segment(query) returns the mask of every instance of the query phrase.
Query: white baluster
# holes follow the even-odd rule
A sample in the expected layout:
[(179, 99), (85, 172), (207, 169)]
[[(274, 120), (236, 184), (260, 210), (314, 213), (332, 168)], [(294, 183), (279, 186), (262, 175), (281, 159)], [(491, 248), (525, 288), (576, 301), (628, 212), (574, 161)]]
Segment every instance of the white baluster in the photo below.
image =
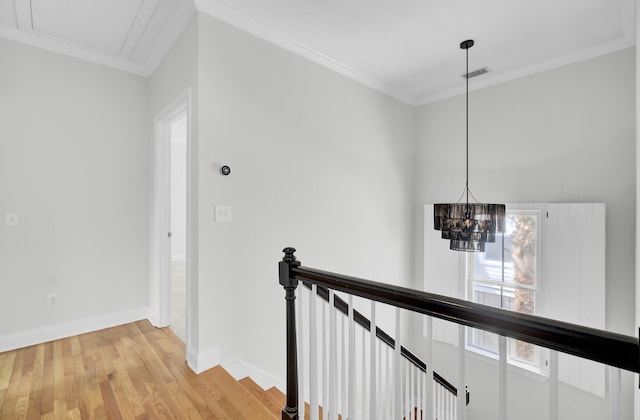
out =
[[(322, 393), (323, 419), (328, 419), (328, 397), (329, 393), (328, 391), (329, 387), (328, 374), (328, 344), (329, 338), (327, 332), (327, 308), (330, 303), (322, 306), (322, 340), (321, 344), (322, 348)], [(331, 296), (329, 293), (329, 303), (331, 300)]]
[(442, 409), (443, 405), (441, 399), (441, 395), (440, 388), (439, 384), (435, 383), (433, 388), (434, 390), (434, 407), (435, 415), (433, 419), (429, 419), (429, 420), (433, 420), (436, 418), (440, 420), (445, 418)]
[(370, 334), (370, 370), (369, 374), (370, 378), (369, 383), (369, 419), (377, 419), (376, 407), (377, 399), (376, 379), (377, 381), (376, 366), (376, 343), (377, 339), (376, 334), (376, 314), (375, 301), (371, 301), (371, 311)]
[(445, 388), (441, 388), (440, 392), (441, 392), (442, 405), (443, 409), (443, 415), (445, 419), (450, 420), (454, 420), (454, 414), (452, 409), (453, 405), (453, 397)]
[(377, 352), (376, 351), (377, 359), (377, 394), (376, 399), (377, 405), (376, 409), (377, 417), (382, 419), (386, 418), (384, 411), (384, 405), (383, 392), (385, 391), (384, 386), (384, 368), (383, 363), (384, 349), (385, 345), (383, 345), (382, 340), (376, 340)]
[(348, 408), (348, 420), (355, 420), (356, 394), (356, 386), (355, 382), (356, 374), (355, 349), (355, 325), (354, 314), (353, 297), (349, 295), (349, 361), (348, 366), (349, 370), (348, 387), (348, 395), (349, 395), (347, 403)]
[(447, 391), (443, 387), (439, 385), (438, 388), (438, 394), (439, 404), (438, 404), (440, 415), (442, 417), (437, 417), (440, 418), (447, 419), (451, 419), (449, 400), (447, 397)]
[(422, 417), (421, 414), (423, 412), (424, 404), (423, 394), (424, 392), (424, 372), (420, 368), (416, 368), (416, 382), (417, 392), (416, 396), (417, 406), (417, 419), (420, 419)]
[(393, 418), (392, 408), (393, 392), (391, 392), (393, 385), (391, 371), (393, 357), (392, 359), (393, 354), (389, 346), (385, 346), (385, 387), (384, 400), (385, 418)]
[(344, 417), (347, 412), (346, 408), (347, 390), (346, 377), (347, 373), (346, 362), (347, 364), (346, 355), (346, 346), (347, 340), (344, 338), (347, 333), (345, 325), (346, 320), (345, 316), (341, 316), (341, 332), (340, 336), (341, 350), (341, 355), (340, 372), (341, 376), (340, 387), (340, 403), (338, 412)]
[(361, 404), (363, 416), (368, 419), (368, 399), (367, 389), (366, 372), (367, 368), (366, 359), (366, 330), (362, 327), (362, 358), (361, 369), (362, 375), (361, 379), (362, 387), (362, 391), (361, 398), (362, 396)]
[(410, 375), (410, 364), (403, 360), (405, 376), (404, 387), (404, 411), (403, 409), (404, 414), (407, 419), (411, 419), (410, 414)]
[(317, 387), (318, 383), (318, 359), (317, 330), (316, 301), (317, 299), (317, 286), (313, 284), (310, 296), (309, 307), (309, 317), (310, 321), (309, 330), (309, 379), (310, 383), (309, 388), (310, 393), (309, 397), (310, 409), (310, 420), (318, 420), (318, 391)]
[(507, 338), (504, 336), (499, 336), (499, 373), (498, 378), (499, 383), (498, 398), (498, 420), (507, 420)]
[(441, 387), (440, 390), (441, 410), (443, 418), (448, 420), (452, 420), (451, 403), (450, 405), (451, 400), (450, 395), (447, 390)]
[(621, 377), (621, 370), (618, 368), (612, 366), (608, 366), (609, 383), (610, 395), (610, 420), (620, 420), (620, 409)]
[(450, 420), (454, 420), (454, 414), (452, 409), (453, 405), (453, 397), (443, 386), (440, 390), (440, 397), (442, 408), (442, 415), (444, 419)]
[(427, 392), (429, 392), (429, 383), (433, 381), (433, 378), (430, 382), (427, 372), (422, 373), (422, 398), (421, 396), (422, 404), (421, 402), (422, 408), (422, 416), (420, 417), (422, 420), (426, 419), (430, 419), (432, 420), (436, 417), (430, 417), (429, 414), (431, 410), (428, 404)]
[(558, 354), (556, 350), (551, 350), (550, 353), (549, 379), (550, 383), (549, 388), (549, 420), (558, 420)]
[(327, 409), (330, 418), (337, 418), (336, 412), (337, 406), (337, 394), (336, 390), (337, 384), (337, 341), (336, 320), (335, 297), (335, 293), (331, 289), (329, 299), (329, 313), (330, 317), (329, 328), (330, 332), (329, 365), (329, 401)]
[(400, 309), (396, 307), (396, 325), (395, 340), (394, 363), (394, 385), (395, 397), (393, 403), (393, 410), (397, 419), (402, 419), (403, 415), (402, 406), (402, 382), (401, 361), (400, 336)]
[(437, 418), (440, 419), (445, 419), (446, 417), (444, 413), (444, 403), (442, 397), (442, 387), (438, 384), (435, 385), (436, 391), (436, 408)]
[(449, 404), (449, 410), (450, 414), (449, 418), (452, 420), (457, 419), (457, 398), (452, 395), (452, 394), (445, 390), (443, 390), (443, 391), (448, 398)]
[(425, 414), (423, 418), (425, 420), (435, 420), (436, 416), (435, 411), (435, 403), (433, 395), (434, 384), (433, 375), (433, 343), (432, 339), (433, 333), (433, 318), (429, 316), (425, 318), (427, 334), (426, 339), (426, 366), (427, 364), (425, 382), (426, 386), (425, 395), (426, 395), (425, 402)]
[(409, 402), (410, 400), (409, 407), (410, 412), (409, 419), (415, 419), (415, 415), (416, 399), (416, 371), (415, 367), (413, 363), (409, 363), (410, 379), (410, 387)]
[(457, 420), (465, 420), (466, 408), (466, 400), (465, 385), (466, 371), (465, 362), (466, 350), (465, 327), (462, 325), (458, 325), (458, 380), (456, 412), (456, 416)]

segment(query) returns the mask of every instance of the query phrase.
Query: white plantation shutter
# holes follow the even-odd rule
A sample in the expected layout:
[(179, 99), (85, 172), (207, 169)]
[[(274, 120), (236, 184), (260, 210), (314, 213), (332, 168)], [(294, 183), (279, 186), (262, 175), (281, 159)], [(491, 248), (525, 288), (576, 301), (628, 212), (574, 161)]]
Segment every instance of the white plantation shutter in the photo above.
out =
[[(601, 203), (587, 203), (557, 204), (548, 204), (548, 216), (546, 220), (546, 234), (543, 240), (541, 299), (540, 315), (593, 328), (605, 329), (605, 205)], [(559, 380), (604, 398), (605, 395), (605, 367), (601, 364), (559, 353)]]

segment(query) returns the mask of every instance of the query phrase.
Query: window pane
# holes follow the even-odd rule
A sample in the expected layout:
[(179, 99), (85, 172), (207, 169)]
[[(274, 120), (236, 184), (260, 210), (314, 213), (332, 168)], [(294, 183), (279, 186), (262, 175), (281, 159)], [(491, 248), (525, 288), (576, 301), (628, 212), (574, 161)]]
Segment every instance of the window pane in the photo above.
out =
[(511, 282), (518, 284), (535, 286), (537, 282), (537, 274), (536, 270), (537, 262), (537, 227), (538, 219), (537, 215), (525, 214), (516, 214), (507, 216), (507, 231), (510, 232), (508, 247), (514, 272)]
[(536, 294), (534, 290), (525, 289), (521, 288), (515, 288), (514, 295), (514, 306), (513, 310), (516, 312), (528, 314), (535, 314), (535, 304)]
[(499, 337), (497, 334), (473, 328), (470, 328), (469, 331), (470, 337), (469, 341), (469, 345), (489, 352), (497, 354), (499, 350)]
[(473, 301), (479, 303), (500, 308), (501, 306), (501, 287), (497, 285), (475, 282), (473, 285)]
[(510, 252), (506, 245), (510, 243), (510, 235), (505, 233), (504, 235), (497, 234), (495, 243), (485, 243), (485, 253), (478, 253), (474, 254), (473, 271), (474, 278), (498, 281), (502, 282), (503, 276), (502, 256), (503, 238), (504, 237), (505, 250), (504, 255), (505, 260), (504, 269), (504, 278), (506, 282), (512, 282), (514, 274), (513, 261), (511, 257)]
[(508, 358), (520, 362), (538, 367), (540, 363), (540, 348), (530, 343), (513, 339), (508, 339)]

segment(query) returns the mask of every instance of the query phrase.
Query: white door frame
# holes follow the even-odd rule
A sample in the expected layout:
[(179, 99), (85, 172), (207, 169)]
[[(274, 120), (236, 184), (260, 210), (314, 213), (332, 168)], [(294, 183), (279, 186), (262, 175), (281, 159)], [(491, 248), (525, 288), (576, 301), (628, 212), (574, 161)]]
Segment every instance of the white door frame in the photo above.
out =
[(170, 124), (180, 114), (186, 112), (187, 118), (187, 168), (186, 255), (186, 283), (187, 305), (186, 348), (189, 355), (191, 328), (191, 312), (192, 264), (192, 221), (190, 215), (192, 204), (191, 186), (192, 182), (191, 172), (192, 128), (192, 94), (190, 87), (179, 95), (154, 118), (154, 164), (151, 218), (151, 256), (150, 309), (149, 320), (155, 327), (165, 327), (171, 324), (171, 250), (169, 233), (170, 229), (170, 207), (171, 203), (170, 178)]

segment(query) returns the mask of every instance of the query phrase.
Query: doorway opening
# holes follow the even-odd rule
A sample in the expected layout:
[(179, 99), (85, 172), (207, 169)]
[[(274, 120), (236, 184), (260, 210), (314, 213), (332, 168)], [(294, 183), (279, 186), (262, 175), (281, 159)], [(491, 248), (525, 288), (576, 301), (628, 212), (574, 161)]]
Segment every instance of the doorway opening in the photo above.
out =
[(170, 327), (177, 336), (185, 343), (186, 355), (190, 354), (191, 331), (193, 324), (190, 294), (192, 289), (193, 277), (192, 256), (194, 239), (191, 213), (191, 147), (191, 92), (188, 88), (155, 117), (154, 154), (154, 179), (152, 203), (152, 215), (150, 309), (149, 320), (155, 327)]
[(171, 314), (171, 321), (170, 328), (182, 341), (186, 342), (186, 263), (187, 242), (186, 240), (187, 230), (186, 216), (187, 202), (187, 115), (186, 110), (176, 116), (170, 123), (170, 224), (171, 272), (171, 296), (170, 300)]

